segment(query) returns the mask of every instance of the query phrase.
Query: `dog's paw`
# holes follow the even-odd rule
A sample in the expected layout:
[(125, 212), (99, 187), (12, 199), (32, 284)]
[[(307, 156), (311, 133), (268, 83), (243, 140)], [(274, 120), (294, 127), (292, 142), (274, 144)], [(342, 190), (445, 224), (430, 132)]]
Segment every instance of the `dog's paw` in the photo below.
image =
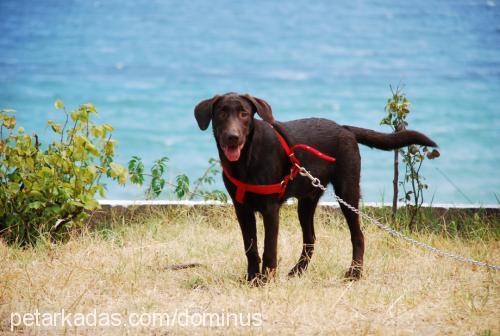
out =
[(351, 266), (345, 274), (345, 276), (344, 276), (346, 281), (355, 281), (360, 279), (362, 275), (362, 266)]
[(246, 279), (249, 285), (253, 287), (258, 287), (262, 285), (263, 283), (263, 275), (259, 272), (256, 272), (252, 273), (248, 273)]
[(275, 279), (276, 273), (276, 269), (274, 268), (265, 268), (263, 273), (251, 273), (247, 274), (247, 279), (250, 286), (255, 287), (260, 287), (265, 285), (274, 279)]
[(264, 267), (263, 272), (263, 281), (267, 283), (275, 279), (276, 277), (276, 268)]
[(305, 264), (301, 262), (299, 262), (289, 271), (288, 276), (288, 277), (292, 277), (301, 276), (307, 269), (307, 263)]

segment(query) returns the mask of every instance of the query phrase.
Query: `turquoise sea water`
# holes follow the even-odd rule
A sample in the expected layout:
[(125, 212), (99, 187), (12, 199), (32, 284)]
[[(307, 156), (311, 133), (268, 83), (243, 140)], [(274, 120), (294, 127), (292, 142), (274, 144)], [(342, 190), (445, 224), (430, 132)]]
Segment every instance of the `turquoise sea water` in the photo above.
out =
[[(444, 0), (440, 1), (279, 1), (108, 1), (0, 0), (0, 107), (16, 108), (18, 120), (28, 131), (46, 135), (45, 120), (61, 117), (53, 108), (54, 99), (62, 98), (70, 108), (91, 100), (100, 112), (100, 120), (114, 125), (119, 146), (118, 161), (124, 163), (133, 155), (141, 155), (148, 163), (164, 155), (170, 156), (171, 177), (183, 171), (194, 178), (202, 174), (209, 158), (218, 155), (210, 132), (200, 132), (193, 117), (193, 108), (199, 100), (229, 91), (247, 92), (267, 100), (272, 105), (276, 119), (281, 121), (312, 116), (326, 117), (341, 123), (387, 131), (379, 125), (385, 102), (390, 94), (389, 86), (403, 83), (412, 107), (409, 121), (412, 128), (423, 131), (439, 143), (442, 155), (438, 160), (426, 162), (423, 172), (429, 183), (426, 201), (460, 203), (496, 203), (500, 193), (500, 4), (496, 0), (481, 1)], [(365, 201), (391, 200), (392, 154), (362, 147), (362, 190)], [(110, 186), (107, 198), (143, 198), (138, 188)]]

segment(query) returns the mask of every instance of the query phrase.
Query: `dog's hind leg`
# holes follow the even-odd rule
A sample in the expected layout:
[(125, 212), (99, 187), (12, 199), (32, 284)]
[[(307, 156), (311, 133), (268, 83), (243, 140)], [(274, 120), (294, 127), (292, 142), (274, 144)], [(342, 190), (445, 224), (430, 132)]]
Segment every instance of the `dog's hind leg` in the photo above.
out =
[(306, 198), (298, 200), (298, 215), (303, 235), (303, 247), (300, 258), (297, 263), (287, 275), (291, 276), (301, 275), (307, 268), (314, 251), (315, 236), (314, 229), (314, 222), (313, 222), (315, 210), (319, 199), (319, 195), (312, 198)]
[[(358, 159), (340, 160), (336, 167), (336, 175), (333, 183), (336, 194), (350, 205), (358, 209), (360, 196), (360, 162), (358, 153)], [(360, 216), (342, 204), (340, 204), (340, 207), (349, 227), (352, 245), (352, 264), (344, 276), (348, 279), (355, 280), (360, 278), (363, 266), (364, 246), (364, 237), (360, 227), (359, 217)]]

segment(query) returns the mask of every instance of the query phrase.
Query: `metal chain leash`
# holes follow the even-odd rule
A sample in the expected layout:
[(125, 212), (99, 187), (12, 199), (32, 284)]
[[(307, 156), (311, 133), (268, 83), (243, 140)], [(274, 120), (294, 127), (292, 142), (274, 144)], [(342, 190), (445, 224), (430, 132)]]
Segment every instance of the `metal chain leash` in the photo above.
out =
[[(360, 211), (356, 208), (345, 201), (333, 192), (332, 194), (338, 202), (363, 218), (371, 222), (381, 229), (385, 231), (392, 236), (397, 237), (419, 247), (441, 256), (446, 257), (474, 265), (485, 267), (495, 270), (500, 270), (500, 266), (496, 265), (492, 265), (485, 262), (479, 261), (459, 255), (445, 251), (439, 249), (411, 238), (392, 228), (382, 223), (376, 219)], [(296, 166), (299, 170), (299, 174), (311, 180), (311, 184), (315, 187), (325, 191), (328, 189), (320, 183), (322, 182), (317, 178), (311, 175), (309, 171), (296, 163)]]

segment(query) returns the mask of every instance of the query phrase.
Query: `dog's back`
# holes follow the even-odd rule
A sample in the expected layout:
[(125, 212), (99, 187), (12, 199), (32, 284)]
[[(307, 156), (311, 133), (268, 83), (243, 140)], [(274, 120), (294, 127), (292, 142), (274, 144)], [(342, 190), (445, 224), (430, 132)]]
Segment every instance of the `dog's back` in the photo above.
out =
[(293, 135), (293, 140), (302, 143), (307, 143), (313, 146), (322, 146), (323, 143), (335, 144), (342, 135), (346, 136), (345, 129), (354, 135), (358, 143), (371, 147), (383, 150), (392, 150), (413, 144), (433, 147), (437, 147), (437, 144), (425, 135), (419, 132), (410, 130), (405, 130), (394, 133), (384, 133), (364, 128), (346, 125), (340, 125), (331, 120), (320, 118), (306, 118), (280, 123), (285, 128)]

